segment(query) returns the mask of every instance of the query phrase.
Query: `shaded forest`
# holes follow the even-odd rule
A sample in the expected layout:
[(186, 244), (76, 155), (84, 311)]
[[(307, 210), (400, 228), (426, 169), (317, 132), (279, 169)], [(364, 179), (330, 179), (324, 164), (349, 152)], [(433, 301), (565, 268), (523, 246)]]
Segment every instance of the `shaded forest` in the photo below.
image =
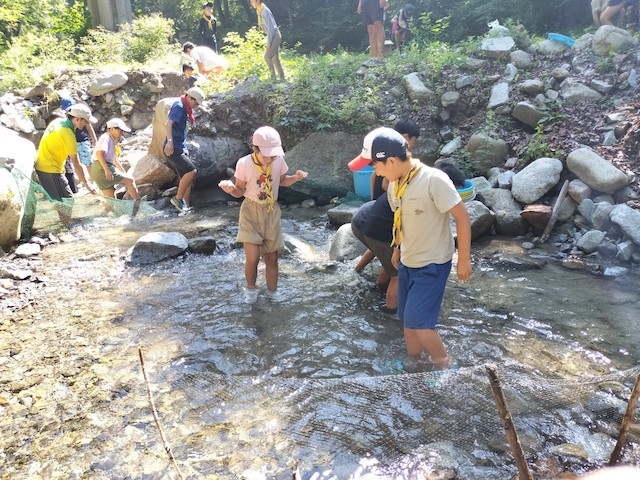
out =
[[(487, 22), (497, 19), (502, 23), (511, 21), (523, 24), (530, 33), (543, 35), (550, 31), (569, 33), (582, 30), (591, 24), (590, 3), (586, 0), (561, 0), (557, 2), (545, 0), (409, 0), (416, 8), (415, 29), (422, 32), (422, 37), (452, 43), (487, 32)], [(341, 49), (349, 51), (362, 51), (367, 45), (366, 30), (356, 12), (358, 0), (266, 0), (266, 4), (270, 7), (283, 33), (285, 46), (300, 53), (319, 53)], [(87, 33), (90, 24), (85, 0), (42, 0), (36, 5), (28, 0), (14, 0), (0, 3), (0, 51), (7, 48), (13, 38), (30, 31), (53, 33), (62, 37), (79, 39)], [(175, 22), (175, 40), (181, 42), (193, 36), (201, 11), (202, 0), (131, 0), (135, 16), (159, 13)], [(218, 20), (219, 41), (231, 30), (242, 34), (256, 24), (256, 15), (248, 0), (214, 0), (214, 12)], [(390, 30), (390, 18), (407, 2), (403, 0), (391, 0), (385, 27)]]

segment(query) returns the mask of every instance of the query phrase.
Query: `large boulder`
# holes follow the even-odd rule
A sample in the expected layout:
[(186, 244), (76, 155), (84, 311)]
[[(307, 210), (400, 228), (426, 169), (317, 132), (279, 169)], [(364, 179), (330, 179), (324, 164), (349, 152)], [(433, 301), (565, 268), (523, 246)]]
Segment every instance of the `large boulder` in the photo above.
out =
[(471, 156), (470, 163), (473, 168), (475, 174), (483, 174), (492, 167), (502, 165), (508, 153), (508, 147), (505, 141), (501, 139), (495, 139), (484, 133), (475, 133), (469, 140), (465, 148)]
[(140, 237), (129, 252), (129, 260), (132, 265), (142, 265), (155, 263), (167, 259), (176, 257), (183, 254), (189, 247), (188, 239), (182, 234), (178, 232), (152, 232)]
[(600, 26), (594, 35), (592, 43), (593, 52), (599, 56), (606, 56), (612, 53), (617, 53), (625, 51), (633, 45), (634, 39), (632, 35), (626, 30), (610, 25)]
[(518, 201), (525, 204), (531, 204), (537, 201), (558, 183), (563, 168), (563, 164), (560, 160), (553, 158), (541, 158), (536, 160), (519, 172), (515, 174), (512, 180), (512, 185), (511, 192), (514, 198)]
[(584, 183), (595, 190), (606, 193), (612, 193), (626, 186), (629, 181), (627, 175), (591, 149), (587, 147), (582, 147), (572, 151), (566, 158), (567, 168), (579, 178)]
[(16, 132), (0, 126), (0, 143), (1, 147), (0, 156), (0, 247), (6, 250), (18, 241), (22, 235), (28, 234), (33, 224), (36, 207), (30, 180), (34, 165), (36, 150), (32, 142), (19, 136)]
[(289, 174), (298, 169), (306, 171), (310, 174), (305, 180), (298, 182), (286, 189), (281, 190), (280, 197), (287, 203), (291, 203), (287, 196), (298, 201), (302, 198), (316, 198), (321, 195), (336, 196), (341, 197), (354, 190), (353, 175), (347, 166), (348, 162), (361, 152), (362, 147), (363, 135), (356, 135), (339, 132), (330, 133), (324, 132), (314, 132), (301, 142), (286, 153), (285, 159), (289, 167)]

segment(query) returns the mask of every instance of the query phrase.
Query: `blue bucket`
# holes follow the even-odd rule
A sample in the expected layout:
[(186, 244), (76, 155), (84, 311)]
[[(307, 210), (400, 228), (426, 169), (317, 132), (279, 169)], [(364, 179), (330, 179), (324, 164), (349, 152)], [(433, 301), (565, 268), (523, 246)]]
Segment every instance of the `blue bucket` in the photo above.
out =
[(371, 176), (374, 170), (372, 166), (368, 165), (360, 170), (353, 172), (354, 188), (356, 194), (360, 197), (365, 198), (368, 200), (371, 198)]

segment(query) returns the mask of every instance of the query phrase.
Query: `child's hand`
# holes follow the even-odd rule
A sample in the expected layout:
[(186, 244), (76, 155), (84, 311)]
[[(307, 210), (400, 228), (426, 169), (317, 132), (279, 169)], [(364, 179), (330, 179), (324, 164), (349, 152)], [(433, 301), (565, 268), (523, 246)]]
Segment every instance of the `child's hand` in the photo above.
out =
[(223, 180), (219, 182), (218, 186), (224, 191), (228, 193), (229, 193), (235, 188), (235, 184), (230, 180)]
[(297, 182), (304, 179), (307, 178), (308, 174), (309, 173), (301, 170), (297, 170), (294, 175), (294, 176)]

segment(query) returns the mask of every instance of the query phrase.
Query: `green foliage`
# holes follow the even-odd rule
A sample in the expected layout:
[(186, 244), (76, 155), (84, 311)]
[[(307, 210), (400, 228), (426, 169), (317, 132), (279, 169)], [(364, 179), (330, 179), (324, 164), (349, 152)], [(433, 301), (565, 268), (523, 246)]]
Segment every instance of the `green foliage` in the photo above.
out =
[(89, 30), (86, 36), (82, 38), (78, 47), (77, 59), (79, 63), (89, 65), (96, 66), (108, 64), (114, 64), (122, 62), (122, 53), (124, 50), (126, 42), (124, 35), (120, 32), (111, 32), (100, 26), (95, 29)]
[(85, 10), (85, 4), (83, 1), (73, 0), (73, 3), (67, 8), (63, 8), (57, 15), (52, 18), (53, 22), (52, 32), (65, 38), (72, 37), (77, 41), (86, 34), (89, 27), (89, 18)]
[(255, 28), (251, 28), (246, 33), (244, 38), (237, 32), (229, 32), (224, 39), (224, 47), (221, 49), (229, 63), (227, 72), (227, 76), (231, 77), (242, 78), (252, 75), (260, 76), (262, 74), (268, 74), (263, 58), (266, 40), (264, 34)]
[(562, 150), (557, 150), (548, 144), (547, 138), (543, 129), (543, 125), (539, 124), (536, 129), (521, 157), (522, 161), (521, 165), (519, 161), (518, 168), (523, 168), (530, 163), (540, 158), (547, 157), (556, 158), (564, 154)]
[(418, 45), (423, 46), (429, 45), (433, 42), (438, 42), (443, 39), (450, 25), (450, 17), (443, 17), (434, 19), (433, 12), (427, 11), (420, 14), (412, 29), (413, 39)]
[(169, 45), (169, 41), (173, 34), (173, 21), (158, 14), (151, 14), (153, 15), (139, 17), (135, 19), (131, 25), (123, 25), (121, 32), (127, 39), (123, 54), (124, 61), (131, 62), (144, 63), (154, 56), (166, 54)]
[(28, 33), (15, 38), (9, 49), (0, 54), (0, 71), (7, 72), (0, 79), (0, 91), (22, 88), (38, 82), (43, 76), (50, 75), (69, 61), (70, 55), (73, 51), (74, 45), (72, 40), (62, 40), (52, 35), (40, 35), (33, 33)]
[(569, 117), (561, 111), (561, 105), (559, 101), (548, 99), (545, 103), (540, 109), (542, 111), (543, 115), (539, 122), (541, 124), (546, 124), (551, 123), (557, 120), (559, 120)]

